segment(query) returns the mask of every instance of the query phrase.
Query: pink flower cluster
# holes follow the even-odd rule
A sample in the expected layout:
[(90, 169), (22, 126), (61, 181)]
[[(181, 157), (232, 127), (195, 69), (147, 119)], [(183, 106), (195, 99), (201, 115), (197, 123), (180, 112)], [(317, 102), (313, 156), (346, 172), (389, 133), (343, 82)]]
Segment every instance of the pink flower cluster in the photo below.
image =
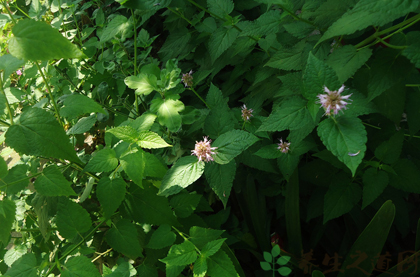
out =
[(338, 114), (340, 110), (347, 109), (346, 105), (350, 104), (343, 100), (347, 100), (351, 101), (349, 98), (352, 94), (347, 95), (343, 96), (340, 94), (344, 91), (345, 87), (343, 84), (339, 89), (338, 91), (330, 91), (325, 85), (324, 87), (324, 91), (328, 94), (319, 94), (317, 97), (319, 98), (319, 102), (321, 105), (325, 110), (325, 114), (331, 117), (331, 113), (335, 115), (337, 115)]
[(195, 155), (197, 156), (199, 161), (206, 161), (204, 162), (214, 161), (213, 157), (211, 156), (216, 154), (216, 153), (212, 151), (217, 149), (217, 147), (211, 147), (211, 139), (210, 141), (207, 136), (202, 138), (205, 140), (198, 142), (196, 140), (195, 149), (190, 151), (193, 153), (190, 155)]

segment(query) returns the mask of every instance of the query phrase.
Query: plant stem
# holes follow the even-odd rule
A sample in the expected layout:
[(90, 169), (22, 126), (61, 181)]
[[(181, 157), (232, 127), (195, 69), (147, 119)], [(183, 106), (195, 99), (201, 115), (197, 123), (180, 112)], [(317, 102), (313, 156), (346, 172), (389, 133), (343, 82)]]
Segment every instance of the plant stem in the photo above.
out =
[(51, 91), (50, 87), (42, 70), (40, 66), (37, 61), (34, 61), (35, 64), (42, 77), (45, 84), (46, 84), (47, 90), (48, 93), (52, 102), (54, 109), (56, 113), (56, 115), (61, 126), (62, 125), (63, 127), (63, 123), (60, 117), (58, 108), (55, 102), (55, 100)]
[(12, 125), (7, 122), (2, 120), (1, 121), (0, 119), (0, 123), (8, 127)]
[(190, 87), (190, 88), (196, 95), (207, 107), (208, 108), (210, 109), (209, 105), (208, 105), (202, 97), (197, 93), (193, 87)]
[(8, 101), (6, 94), (4, 90), (2, 76), (0, 76), (0, 88), (1, 92), (4, 96), (5, 101), (7, 110), (9, 115), (10, 122), (10, 126), (11, 125), (15, 124), (13, 122), (13, 114)]
[(82, 39), (78, 25), (76, 17), (73, 10), (70, 7), (73, 16), (77, 31), (79, 39), (79, 44), (82, 45)]
[(13, 16), (10, 11), (8, 6), (7, 5), (5, 0), (2, 0), (3, 5), (9, 15), (15, 25), (16, 23), (16, 22), (14, 18), (13, 17)]
[[(132, 14), (134, 29), (134, 76), (137, 76), (137, 33), (136, 22), (133, 10), (131, 9), (131, 14)], [(135, 94), (135, 108), (138, 116), (140, 114), (139, 109), (138, 101), (138, 97), (136, 93)]]
[(190, 21), (182, 14), (169, 7), (166, 8), (169, 10), (180, 17), (185, 20), (192, 26), (193, 26), (193, 23)]

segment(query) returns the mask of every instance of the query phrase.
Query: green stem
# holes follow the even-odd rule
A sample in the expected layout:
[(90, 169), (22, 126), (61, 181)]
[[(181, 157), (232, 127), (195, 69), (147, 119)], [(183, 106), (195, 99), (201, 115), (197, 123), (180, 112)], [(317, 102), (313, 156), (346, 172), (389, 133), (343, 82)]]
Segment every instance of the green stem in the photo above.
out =
[(367, 123), (363, 122), (362, 122), (364, 125), (377, 129), (381, 130), (381, 128)]
[(12, 125), (7, 122), (2, 120), (1, 120), (0, 119), (0, 123), (8, 127), (9, 127), (11, 126)]
[(409, 87), (420, 87), (420, 84), (407, 84), (404, 86)]
[[(185, 237), (183, 233), (178, 230), (178, 229), (173, 226), (172, 227), (185, 241), (189, 241), (189, 240), (186, 236)], [(201, 251), (194, 245), (194, 246), (196, 250), (199, 254), (200, 255), (201, 255)]]
[(16, 22), (7, 5), (5, 0), (2, 0), (3, 5), (7, 12), (11, 18), (14, 24), (16, 24)]
[(19, 7), (17, 4), (18, 3), (14, 3), (13, 7), (17, 9), (28, 18), (30, 19), (32, 18), (21, 9)]
[(88, 176), (93, 178), (97, 181), (101, 180), (96, 176), (88, 172), (83, 172), (83, 168), (80, 166), (74, 163), (69, 164), (75, 169), (81, 172), (82, 172)]
[(82, 46), (82, 39), (78, 25), (76, 17), (74, 13), (73, 9), (71, 9), (72, 13), (75, 23), (79, 39), (80, 46), (81, 44)]
[(190, 88), (196, 95), (207, 107), (208, 108), (210, 109), (209, 105), (208, 105), (202, 97), (197, 93), (193, 87), (190, 87)]
[[(134, 28), (134, 76), (137, 76), (137, 29), (136, 22), (133, 10), (131, 9), (130, 8), (132, 16)], [(135, 107), (138, 115), (140, 114), (139, 109), (138, 101), (138, 97), (136, 93), (135, 96)]]
[(192, 26), (193, 26), (193, 23), (190, 21), (182, 14), (169, 7), (166, 8), (169, 10), (180, 17), (185, 20)]
[(46, 85), (48, 94), (49, 94), (51, 100), (57, 117), (60, 124), (61, 125), (63, 126), (63, 123), (60, 117), (58, 108), (55, 102), (55, 100), (51, 91), (50, 87), (40, 66), (36, 60), (35, 62), (34, 62), (43, 79), (43, 80)]
[(303, 19), (299, 17), (294, 13), (290, 11), (282, 5), (278, 4), (275, 4), (278, 6), (289, 14), (295, 19), (299, 21), (301, 21), (313, 26), (318, 27), (315, 24), (307, 20)]
[(0, 75), (0, 88), (1, 92), (4, 96), (5, 101), (7, 110), (9, 115), (10, 122), (10, 126), (11, 125), (15, 124), (13, 122), (13, 114), (9, 104), (8, 100), (6, 96), (6, 94), (4, 90), (2, 78)]
[(392, 45), (388, 43), (383, 39), (379, 37), (377, 37), (377, 41), (378, 40), (388, 47), (390, 48), (397, 49), (404, 49), (408, 47), (406, 46), (400, 46)]

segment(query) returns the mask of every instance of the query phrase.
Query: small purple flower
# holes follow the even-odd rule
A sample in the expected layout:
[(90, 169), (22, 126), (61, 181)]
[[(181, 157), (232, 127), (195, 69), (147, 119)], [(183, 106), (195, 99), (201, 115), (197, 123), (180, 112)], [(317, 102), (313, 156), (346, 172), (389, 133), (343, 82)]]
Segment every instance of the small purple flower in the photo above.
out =
[(181, 79), (185, 86), (186, 87), (192, 87), (193, 83), (193, 78), (192, 76), (193, 72), (191, 69), (189, 73), (187, 73), (183, 74), (182, 78)]
[(241, 115), (243, 120), (245, 121), (249, 121), (252, 116), (253, 118), (253, 109), (248, 109), (245, 104), (242, 107), (242, 115)]
[(278, 147), (277, 149), (278, 149), (283, 153), (288, 153), (290, 145), (290, 143), (285, 141), (284, 143), (281, 137), (280, 140), (279, 138), (280, 143), (278, 143)]
[(325, 114), (329, 116), (331, 116), (331, 112), (332, 113), (336, 116), (338, 114), (340, 110), (347, 109), (346, 105), (350, 103), (348, 103), (343, 100), (347, 100), (351, 101), (352, 100), (348, 98), (353, 94), (351, 94), (343, 96), (341, 94), (344, 90), (345, 86), (343, 84), (338, 91), (330, 91), (325, 85), (324, 88), (323, 86), (324, 90), (327, 94), (319, 94), (317, 97), (319, 98), (319, 102), (321, 105), (325, 110)]
[(17, 70), (16, 72), (18, 76), (21, 76), (22, 75), (22, 71), (21, 70)]
[(214, 161), (213, 157), (210, 155), (215, 155), (216, 153), (212, 151), (217, 149), (217, 147), (211, 147), (211, 140), (208, 140), (208, 137), (203, 137), (204, 141), (197, 142), (196, 140), (195, 149), (190, 151), (193, 153), (190, 155), (195, 155), (197, 156), (199, 161), (206, 161), (204, 162)]

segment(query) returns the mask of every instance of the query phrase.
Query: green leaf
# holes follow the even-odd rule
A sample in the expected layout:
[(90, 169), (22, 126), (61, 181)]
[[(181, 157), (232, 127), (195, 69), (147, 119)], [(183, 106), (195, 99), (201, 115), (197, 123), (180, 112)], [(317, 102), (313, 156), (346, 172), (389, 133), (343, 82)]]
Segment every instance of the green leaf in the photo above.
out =
[(292, 271), (290, 268), (286, 267), (282, 267), (277, 270), (278, 271), (280, 275), (285, 276), (289, 275)]
[(2, 191), (4, 191), (8, 194), (12, 195), (15, 194), (24, 189), (28, 186), (29, 182), (27, 178), (27, 174), (28, 166), (27, 164), (18, 164), (16, 165), (10, 169), (7, 175), (3, 180)]
[(202, 249), (209, 241), (213, 241), (217, 239), (219, 239), (220, 235), (225, 231), (221, 230), (217, 230), (195, 226), (194, 226), (190, 228), (189, 232), (190, 236), (190, 240), (197, 248)]
[(276, 262), (277, 264), (282, 265), (282, 266), (287, 264), (290, 261), (291, 257), (289, 256), (282, 256), (278, 258)]
[(258, 132), (263, 131), (282, 131), (288, 129), (293, 130), (301, 128), (312, 121), (311, 117), (307, 108), (306, 109), (307, 101), (297, 96), (289, 98), (281, 103), (279, 107), (275, 108), (268, 118), (265, 120), (258, 130)]
[(13, 104), (18, 103), (22, 101), (22, 97), (27, 94), (23, 91), (14, 87), (8, 87), (4, 89), (6, 95), (7, 101), (8, 99), (9, 104)]
[(20, 68), (25, 64), (25, 61), (17, 58), (9, 54), (5, 54), (0, 57), (0, 70), (4, 70), (4, 75), (6, 78), (8, 77), (14, 72)]
[(118, 165), (118, 160), (114, 149), (105, 148), (94, 152), (93, 156), (86, 166), (84, 171), (93, 172), (107, 172), (115, 169)]
[(3, 158), (3, 157), (0, 156), (0, 184), (3, 183), (2, 179), (8, 175), (8, 168), (7, 164)]
[(390, 184), (395, 187), (401, 190), (412, 193), (420, 193), (420, 188), (418, 185), (418, 180), (420, 180), (420, 171), (416, 165), (411, 161), (407, 159), (401, 159), (393, 164), (392, 168), (396, 174), (390, 174)]
[(15, 202), (6, 198), (4, 198), (4, 199), (0, 201), (0, 222), (2, 222), (2, 224), (0, 224), (0, 241), (4, 244), (2, 245), (7, 245), (9, 242), (10, 235), (14, 220), (15, 220), (16, 211), (16, 207)]
[(402, 54), (408, 58), (417, 68), (420, 68), (420, 41), (419, 37), (420, 33), (419, 31), (413, 31), (408, 33), (407, 33), (406, 37), (408, 46), (402, 52)]
[(353, 176), (355, 175), (357, 167), (361, 162), (364, 156), (366, 150), (367, 134), (364, 126), (362, 122), (359, 118), (341, 116), (337, 118), (328, 118), (322, 121), (318, 126), (318, 134), (326, 148), (330, 151), (352, 171)]
[(163, 224), (155, 231), (153, 233), (151, 237), (149, 242), (146, 247), (148, 248), (155, 249), (161, 249), (170, 246), (174, 243), (176, 239), (176, 234), (171, 231), (171, 227), (167, 224)]
[[(338, 275), (339, 277), (348, 276), (353, 276), (358, 277), (370, 275), (374, 269), (372, 265), (376, 264), (379, 258), (378, 252), (380, 254), (386, 241), (395, 216), (395, 207), (391, 200), (387, 200), (382, 206), (358, 238), (351, 248), (341, 268), (346, 268), (345, 273), (341, 271)], [(352, 267), (352, 266), (360, 256), (362, 252), (367, 258), (359, 262), (357, 267)]]
[(6, 106), (7, 98), (4, 96), (6, 95), (0, 94), (0, 116), (1, 116), (5, 114), (6, 114)]
[(112, 134), (119, 139), (131, 143), (137, 143), (137, 141), (139, 134), (133, 127), (129, 126), (120, 126), (122, 127), (118, 127), (107, 130), (106, 132), (108, 132)]
[(132, 276), (132, 273), (130, 271), (130, 267), (132, 267), (130, 263), (126, 261), (123, 262), (118, 265), (118, 267), (110, 274), (105, 276), (110, 277), (128, 277)]
[(264, 259), (266, 262), (273, 263), (273, 256), (268, 252), (264, 251), (263, 254)]
[(166, 277), (178, 277), (181, 273), (184, 270), (185, 266), (181, 266), (166, 264)]
[(222, 202), (225, 208), (227, 204), (233, 184), (233, 181), (235, 177), (236, 169), (236, 164), (234, 159), (227, 164), (209, 163), (206, 168), (204, 173), (207, 181), (209, 185), (219, 198)]
[(156, 133), (149, 131), (142, 131), (141, 133), (140, 131), (137, 141), (137, 143), (140, 147), (148, 149), (154, 149), (168, 147), (172, 146), (170, 145)]
[(160, 261), (172, 266), (174, 265), (177, 266), (184, 266), (192, 263), (196, 261), (197, 257), (197, 253), (194, 244), (193, 244), (189, 241), (185, 241), (182, 243), (177, 245), (173, 245), (170, 249), (168, 254), (165, 258), (160, 260)]
[(303, 40), (290, 48), (280, 48), (270, 59), (264, 66), (267, 66), (279, 69), (288, 71), (293, 70), (302, 70), (304, 62), (302, 59), (303, 55), (302, 54), (307, 41)]
[(227, 277), (237, 277), (237, 273), (233, 264), (231, 260), (227, 254), (224, 251), (220, 250), (218, 252), (211, 256), (212, 257), (207, 258), (208, 268), (207, 274), (212, 277), (222, 276)]
[(335, 49), (333, 53), (330, 55), (326, 61), (327, 64), (334, 69), (336, 73), (340, 83), (343, 83), (353, 76), (356, 71), (368, 61), (372, 54), (372, 50), (368, 48), (364, 48), (357, 51), (356, 47), (352, 45), (345, 45), (345, 46)]
[(182, 116), (178, 113), (184, 110), (184, 104), (179, 100), (155, 98), (152, 102), (150, 110), (157, 113), (159, 124), (166, 126), (171, 132), (176, 132), (181, 128), (182, 120)]
[(212, 62), (213, 63), (230, 47), (232, 46), (236, 39), (239, 34), (238, 30), (232, 27), (227, 28), (225, 27), (221, 27), (215, 30), (211, 35), (209, 39), (208, 46), (209, 52)]
[(258, 36), (260, 37), (266, 35), (274, 34), (278, 32), (279, 27), (282, 20), (282, 15), (276, 11), (271, 10), (265, 13), (264, 13), (254, 21), (252, 22), (241, 21), (238, 25), (243, 30), (238, 36)]
[(406, 98), (406, 102), (405, 106), (406, 110), (407, 118), (410, 134), (411, 135), (413, 135), (417, 133), (420, 129), (420, 99), (417, 94), (417, 91), (412, 90), (408, 91), (407, 90)]
[(316, 270), (312, 272), (312, 277), (325, 277), (325, 276), (321, 271), (317, 270)]
[(38, 274), (37, 267), (37, 263), (35, 255), (32, 253), (27, 253), (21, 257), (15, 262), (13, 264), (7, 271), (5, 276), (16, 277), (35, 277), (39, 276)]
[(108, 218), (112, 216), (113, 214), (118, 208), (124, 199), (126, 192), (126, 184), (124, 180), (120, 178), (116, 178), (111, 180), (109, 177), (104, 177), (99, 180), (96, 189), (96, 194), (99, 201), (102, 207), (104, 212), (104, 216)]
[(272, 269), (272, 267), (270, 263), (266, 262), (260, 262), (260, 264), (261, 268), (265, 271), (271, 271)]
[[(130, 33), (132, 36), (132, 20), (127, 19), (125, 16), (120, 15), (116, 15), (107, 25), (103, 31), (101, 36), (100, 39), (101, 42), (106, 42), (110, 40), (116, 36), (120, 34), (125, 38), (126, 37), (130, 37)], [(124, 38), (123, 41), (125, 40)]]
[(158, 189), (150, 185), (151, 186), (147, 186), (143, 189), (136, 187), (134, 187), (130, 194), (127, 194), (123, 205), (126, 212), (137, 222), (142, 223), (146, 223), (156, 225), (168, 224), (172, 226), (177, 226), (179, 225), (175, 217), (166, 197), (156, 195)]
[(274, 258), (280, 255), (281, 249), (280, 251), (280, 246), (277, 244), (275, 244), (271, 251), (271, 254)]
[(330, 185), (328, 190), (324, 198), (324, 216), (323, 223), (340, 216), (350, 211), (356, 203), (360, 200), (361, 196), (361, 189), (358, 184), (351, 182), (348, 178), (341, 175), (335, 175), (333, 181)]
[(141, 73), (137, 76), (130, 76), (125, 78), (124, 81), (127, 86), (132, 89), (135, 89), (135, 93), (138, 95), (148, 95), (153, 91), (158, 89), (157, 84), (157, 78), (154, 74), (149, 75), (147, 74)]
[(99, 277), (101, 276), (99, 272), (95, 266), (91, 261), (91, 260), (84, 256), (75, 256), (77, 257), (72, 257), (64, 264), (63, 268), (61, 275), (63, 277)]
[(182, 189), (187, 187), (193, 183), (199, 178), (200, 178), (204, 171), (205, 163), (204, 161), (199, 162), (196, 156), (187, 156), (181, 158), (168, 170), (163, 179), (159, 191), (159, 195), (166, 196), (172, 195), (177, 193), (181, 191)]
[(57, 226), (59, 231), (60, 235), (70, 240), (79, 234), (80, 235), (85, 232), (89, 230), (92, 224), (91, 219), (89, 214), (83, 207), (76, 203), (66, 198), (61, 198), (58, 205), (58, 209), (56, 219)]
[(195, 262), (193, 271), (194, 277), (205, 277), (207, 270), (207, 265), (206, 256), (202, 255), (198, 257), (198, 258)]
[(48, 167), (43, 170), (41, 175), (37, 178), (34, 184), (36, 191), (42, 195), (49, 196), (65, 196), (76, 195), (76, 194), (71, 187), (72, 183), (67, 180), (62, 174), (58, 168), (54, 165)]
[(388, 184), (389, 180), (388, 172), (378, 170), (374, 168), (368, 168), (363, 175), (363, 185), (364, 183), (363, 192), (363, 199), (362, 210), (371, 203), (380, 196), (380, 195)]
[(216, 155), (214, 158), (214, 162), (221, 164), (226, 164), (228, 163), (244, 151), (253, 144), (259, 140), (257, 137), (245, 131), (239, 130), (233, 130), (219, 136), (215, 141), (212, 146), (214, 147), (218, 147), (216, 150)]
[(232, 0), (207, 0), (207, 3), (209, 11), (218, 16), (224, 18), (232, 12), (234, 8), (234, 4)]
[(256, 155), (262, 158), (267, 159), (275, 159), (280, 157), (283, 155), (285, 155), (285, 153), (283, 153), (278, 149), (278, 145), (276, 144), (272, 144), (264, 146), (254, 153), (254, 155)]
[(37, 156), (50, 157), (69, 160), (78, 163), (80, 162), (73, 147), (70, 143), (63, 129), (54, 117), (46, 111), (38, 108), (30, 108), (23, 112), (20, 117), (19, 122), (9, 127), (6, 133), (6, 144), (20, 153)]
[(227, 238), (222, 238), (224, 239), (220, 239), (208, 242), (203, 248), (201, 251), (202, 255), (206, 256), (204, 257), (209, 257), (213, 255), (217, 252), (218, 252), (221, 247), (226, 239)]
[(107, 242), (112, 248), (133, 259), (135, 259), (142, 256), (142, 249), (139, 242), (138, 238), (138, 234), (135, 226), (129, 220), (125, 219), (121, 219), (106, 233), (105, 238)]
[(390, 139), (381, 143), (375, 150), (375, 155), (380, 161), (381, 162), (389, 164), (392, 164), (398, 160), (401, 154), (404, 138), (404, 133), (405, 132), (402, 131), (395, 133)]
[(157, 116), (153, 114), (149, 113), (144, 113), (139, 117), (137, 118), (133, 121), (129, 123), (129, 125), (139, 132), (145, 131), (149, 131), (155, 121), (155, 120)]
[(27, 253), (28, 253), (28, 248), (24, 245), (16, 245), (12, 248), (7, 250), (7, 251), (4, 255), (4, 263), (8, 265), (10, 268), (13, 264), (13, 263), (19, 259)]
[(44, 22), (26, 19), (18, 21), (16, 25), (12, 28), (13, 36), (8, 42), (8, 47), (10, 54), (11, 54), (19, 59), (36, 61), (41, 60), (43, 61), (57, 59), (70, 59), (72, 58), (81, 59), (85, 56), (80, 50), (55, 29)]
[(175, 195), (171, 198), (170, 203), (171, 206), (174, 210), (177, 216), (181, 218), (185, 218), (191, 215), (196, 209), (199, 203), (202, 196), (198, 194), (192, 193), (183, 193)]
[(314, 31), (315, 27), (312, 25), (303, 21), (293, 21), (293, 22), (286, 24), (283, 25), (286, 31), (295, 37), (299, 39), (303, 39), (309, 35)]
[(81, 118), (72, 128), (67, 131), (67, 135), (83, 134), (84, 133), (89, 131), (95, 124), (97, 120), (97, 115), (95, 114), (89, 115), (91, 116)]
[(328, 65), (324, 62), (315, 57), (311, 52), (309, 55), (305, 71), (303, 78), (305, 90), (303, 95), (308, 99), (314, 99), (319, 94), (324, 92), (324, 86), (331, 90), (331, 91), (340, 89), (341, 84), (337, 77), (335, 70)]
[(167, 171), (167, 167), (154, 155), (147, 152), (144, 152), (145, 156), (145, 160), (146, 162), (144, 170), (144, 176), (147, 177), (162, 179), (164, 175), (165, 175)]
[(141, 265), (137, 267), (137, 272), (138, 276), (143, 276), (158, 277), (158, 272), (156, 268), (151, 266), (152, 265), (145, 264), (147, 263), (142, 263)]
[(66, 118), (72, 119), (76, 118), (81, 115), (94, 112), (101, 113), (106, 113), (101, 106), (101, 105), (96, 102), (90, 98), (80, 94), (74, 94), (70, 95), (66, 95), (63, 100), (64, 107), (60, 108), (60, 115)]
[(373, 0), (360, 0), (353, 8), (348, 10), (344, 15), (331, 25), (327, 31), (323, 35), (318, 44), (321, 42), (336, 36), (353, 34), (355, 32), (371, 26), (381, 26), (407, 14), (416, 10), (419, 4), (418, 1), (410, 0), (399, 2), (392, 1), (383, 3)]
[(135, 149), (129, 153), (120, 157), (120, 162), (122, 167), (130, 179), (136, 184), (140, 187), (143, 187), (143, 178), (145, 167), (146, 160), (145, 157), (145, 153), (143, 150), (139, 149)]

